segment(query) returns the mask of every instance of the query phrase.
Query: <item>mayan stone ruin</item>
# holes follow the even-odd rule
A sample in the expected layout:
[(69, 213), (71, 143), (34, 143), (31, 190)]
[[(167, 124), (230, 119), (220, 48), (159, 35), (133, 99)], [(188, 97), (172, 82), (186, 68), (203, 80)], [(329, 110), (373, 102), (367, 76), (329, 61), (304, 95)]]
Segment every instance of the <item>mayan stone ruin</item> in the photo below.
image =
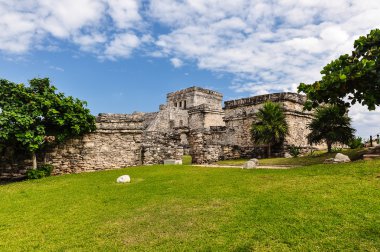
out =
[[(275, 156), (285, 156), (288, 146), (295, 145), (305, 149), (309, 148), (306, 137), (308, 133), (307, 125), (312, 118), (312, 113), (303, 111), (304, 96), (296, 93), (277, 93), (257, 96), (224, 102), (224, 108), (222, 105), (223, 95), (218, 92), (198, 87), (192, 87), (167, 94), (166, 104), (160, 105), (158, 112), (148, 113), (118, 114), (98, 114), (97, 119), (97, 131), (78, 138), (71, 139), (63, 144), (57, 146), (38, 157), (55, 167), (54, 174), (75, 173), (99, 170), (114, 169), (138, 165), (162, 164), (165, 159), (181, 159), (184, 154), (188, 154), (192, 156), (193, 163), (201, 164), (214, 162), (218, 160), (240, 158), (261, 158), (266, 156), (265, 146), (256, 146), (252, 143), (250, 135), (250, 127), (255, 118), (255, 114), (265, 101), (279, 102), (283, 106), (290, 132), (281, 146), (275, 146), (273, 150)], [(20, 153), (8, 153), (0, 158), (0, 178), (9, 178), (23, 176), (31, 164), (31, 160)]]

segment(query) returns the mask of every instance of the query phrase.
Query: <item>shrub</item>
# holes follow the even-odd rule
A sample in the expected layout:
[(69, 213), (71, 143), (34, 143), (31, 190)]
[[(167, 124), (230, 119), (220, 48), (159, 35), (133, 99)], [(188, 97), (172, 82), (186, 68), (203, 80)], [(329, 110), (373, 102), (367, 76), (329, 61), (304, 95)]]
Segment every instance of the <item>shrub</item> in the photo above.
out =
[(44, 177), (45, 177), (45, 172), (41, 170), (35, 169), (37, 170), (33, 169), (29, 169), (26, 174), (28, 179), (40, 179)]
[(40, 170), (44, 172), (45, 174), (45, 176), (50, 176), (54, 168), (53, 165), (49, 164), (44, 164), (37, 169)]
[(331, 151), (333, 153), (335, 153), (342, 152), (343, 148), (341, 147), (333, 147)]
[(293, 145), (294, 146), (290, 146), (289, 151), (290, 155), (293, 157), (298, 157), (301, 153), (301, 148)]
[(35, 169), (31, 169), (27, 170), (26, 174), (28, 179), (41, 179), (41, 178), (50, 176), (54, 168), (51, 164), (45, 164)]
[(356, 137), (350, 141), (348, 145), (351, 149), (353, 149), (362, 148), (363, 146), (363, 139), (360, 137)]

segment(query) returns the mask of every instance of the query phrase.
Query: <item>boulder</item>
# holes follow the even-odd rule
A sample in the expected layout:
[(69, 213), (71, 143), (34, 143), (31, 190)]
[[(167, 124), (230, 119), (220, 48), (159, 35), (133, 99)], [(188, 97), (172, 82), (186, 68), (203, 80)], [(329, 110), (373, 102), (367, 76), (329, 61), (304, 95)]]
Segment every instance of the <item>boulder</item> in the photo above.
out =
[(324, 162), (325, 164), (336, 163), (344, 163), (349, 162), (351, 161), (349, 157), (346, 155), (339, 153), (337, 153), (335, 157), (336, 158), (330, 158), (325, 160)]
[(130, 183), (131, 180), (129, 175), (123, 175), (117, 178), (117, 183)]
[(349, 157), (348, 156), (341, 153), (337, 153), (335, 157), (336, 160), (339, 160), (339, 162), (349, 162), (351, 161)]
[(243, 166), (243, 169), (251, 169), (256, 168), (259, 164), (259, 160), (257, 159), (250, 159), (250, 160), (246, 162)]

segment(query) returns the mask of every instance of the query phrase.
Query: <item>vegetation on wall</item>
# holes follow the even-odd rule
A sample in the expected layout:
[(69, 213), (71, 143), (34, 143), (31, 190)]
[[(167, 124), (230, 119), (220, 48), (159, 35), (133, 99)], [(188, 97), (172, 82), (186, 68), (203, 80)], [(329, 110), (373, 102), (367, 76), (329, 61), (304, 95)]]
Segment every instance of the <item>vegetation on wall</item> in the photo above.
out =
[(354, 42), (354, 51), (350, 54), (341, 55), (338, 59), (332, 61), (324, 67), (321, 73), (323, 78), (311, 84), (300, 83), (297, 91), (306, 93), (308, 99), (304, 107), (310, 110), (318, 106), (323, 103), (335, 104), (341, 107), (347, 107), (358, 102), (359, 103), (367, 106), (369, 110), (374, 110), (376, 105), (380, 105), (380, 29), (375, 29), (365, 36), (362, 36)]
[(74, 98), (70, 96), (66, 96), (62, 93), (57, 93), (55, 87), (51, 85), (48, 78), (34, 79), (29, 81), (29, 86), (13, 83), (3, 79), (0, 82), (0, 148), (4, 149), (6, 147), (26, 151), (31, 154), (33, 161), (33, 169), (37, 169), (36, 154), (37, 151), (42, 151), (49, 145), (59, 143), (70, 137), (78, 136), (84, 133), (95, 130), (95, 118), (86, 107), (86, 102)]
[(288, 127), (282, 107), (279, 103), (275, 103), (268, 101), (259, 110), (256, 114), (256, 118), (251, 127), (251, 136), (254, 143), (259, 144), (266, 144), (268, 149), (268, 157), (272, 156), (271, 155), (271, 146), (283, 142), (284, 139), (288, 132)]

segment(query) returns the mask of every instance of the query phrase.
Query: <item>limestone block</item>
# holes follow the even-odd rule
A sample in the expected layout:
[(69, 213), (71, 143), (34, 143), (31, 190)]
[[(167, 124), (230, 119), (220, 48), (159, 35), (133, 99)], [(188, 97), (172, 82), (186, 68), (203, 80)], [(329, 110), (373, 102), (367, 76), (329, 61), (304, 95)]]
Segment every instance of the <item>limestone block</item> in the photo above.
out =
[(164, 160), (164, 165), (182, 165), (182, 160), (169, 159), (165, 159), (167, 160)]
[(289, 153), (285, 153), (284, 156), (286, 158), (292, 158), (292, 157)]
[(243, 166), (243, 169), (251, 169), (256, 168), (259, 164), (259, 163), (258, 159), (250, 159), (250, 160), (246, 162)]
[(131, 180), (129, 175), (123, 175), (117, 178), (117, 183), (130, 183)]

